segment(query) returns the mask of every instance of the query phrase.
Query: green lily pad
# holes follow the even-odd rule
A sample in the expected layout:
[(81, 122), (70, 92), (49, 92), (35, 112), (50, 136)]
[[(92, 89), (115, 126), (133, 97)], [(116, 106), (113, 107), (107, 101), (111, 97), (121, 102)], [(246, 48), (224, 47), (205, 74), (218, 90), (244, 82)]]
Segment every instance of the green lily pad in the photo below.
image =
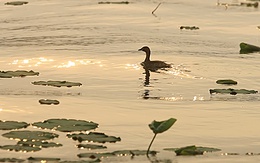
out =
[(243, 43), (240, 43), (240, 54), (246, 54), (256, 52), (260, 52), (260, 47), (253, 45), (252, 45), (245, 43), (241, 42)]
[(26, 161), (22, 159), (10, 158), (0, 158), (0, 162), (23, 162)]
[(192, 146), (188, 146), (179, 148), (165, 148), (164, 150), (170, 151), (174, 151), (175, 152), (177, 156), (184, 155), (201, 155), (206, 152), (212, 152), (221, 151), (220, 149), (207, 147), (197, 147), (194, 145), (190, 145)]
[(154, 134), (162, 133), (168, 130), (177, 120), (178, 119), (172, 118), (169, 119), (164, 121), (155, 121), (155, 120), (150, 124), (149, 125), (150, 129), (152, 130)]
[(101, 162), (101, 160), (100, 159), (96, 159), (94, 160), (86, 160), (72, 161), (62, 161), (59, 163), (94, 163)]
[(57, 131), (66, 132), (82, 131), (86, 131), (90, 130), (95, 129), (98, 127), (98, 124), (90, 121), (79, 120), (71, 119), (49, 119), (42, 122), (36, 122), (31, 125), (44, 129), (59, 130)]
[(12, 139), (26, 140), (26, 141), (30, 140), (39, 141), (53, 139), (58, 137), (59, 135), (52, 133), (48, 132), (36, 131), (29, 131), (26, 130), (22, 131), (13, 131), (3, 134), (2, 136)]
[(83, 84), (76, 82), (60, 81), (36, 81), (32, 82), (32, 84), (37, 85), (49, 86), (60, 87), (69, 87), (76, 86), (80, 86)]
[(78, 140), (79, 142), (86, 141), (90, 142), (105, 143), (107, 142), (112, 143), (119, 141), (121, 141), (121, 138), (120, 137), (110, 136), (105, 135), (107, 134), (95, 132), (91, 132), (87, 134), (82, 133), (76, 134), (67, 134), (68, 137), (73, 139), (74, 140)]
[[(129, 155), (134, 156), (145, 155), (147, 154), (147, 150), (117, 150), (119, 151), (114, 151), (113, 153), (118, 156), (124, 156)], [(159, 152), (155, 151), (149, 151), (149, 154), (156, 156), (155, 155)]]
[(17, 144), (19, 145), (26, 146), (37, 147), (44, 148), (55, 147), (59, 147), (63, 145), (61, 144), (52, 142), (42, 141), (35, 141), (30, 140), (26, 141), (19, 141)]
[(216, 83), (219, 84), (233, 85), (236, 85), (237, 83), (238, 82), (230, 79), (223, 79), (221, 80), (217, 80)]
[(83, 148), (92, 149), (90, 150), (95, 149), (104, 149), (108, 147), (102, 145), (88, 144), (78, 144), (77, 147), (79, 148)]
[(28, 2), (24, 1), (11, 1), (13, 2), (8, 2), (4, 4), (7, 5), (14, 5), (14, 6), (28, 4)]
[(29, 124), (25, 122), (11, 121), (1, 121), (0, 119), (0, 130), (7, 130), (18, 129), (25, 128), (29, 126)]
[(233, 95), (240, 94), (255, 94), (259, 92), (254, 90), (239, 89), (235, 89), (229, 88), (227, 89), (211, 89), (209, 90), (210, 94), (216, 93), (216, 94), (220, 93), (221, 94), (229, 94)]
[(58, 105), (60, 102), (58, 100), (44, 99), (40, 99), (39, 102), (41, 104), (52, 105), (50, 104)]
[(107, 157), (116, 156), (114, 153), (110, 152), (105, 152), (107, 153), (81, 153), (77, 155), (79, 158), (89, 158), (96, 159), (103, 158)]
[(31, 162), (35, 162), (33, 161), (38, 162), (43, 162), (54, 161), (58, 161), (61, 159), (59, 158), (55, 158), (41, 157), (30, 157), (27, 159)]
[(34, 75), (38, 76), (39, 74), (39, 72), (35, 72), (31, 70), (32, 71), (18, 70), (16, 71), (0, 71), (0, 78), (6, 78), (19, 77), (32, 76), (36, 76)]
[(17, 145), (8, 145), (0, 146), (0, 149), (11, 151), (22, 152), (34, 152), (39, 151), (42, 149), (39, 147), (26, 146), (15, 144)]

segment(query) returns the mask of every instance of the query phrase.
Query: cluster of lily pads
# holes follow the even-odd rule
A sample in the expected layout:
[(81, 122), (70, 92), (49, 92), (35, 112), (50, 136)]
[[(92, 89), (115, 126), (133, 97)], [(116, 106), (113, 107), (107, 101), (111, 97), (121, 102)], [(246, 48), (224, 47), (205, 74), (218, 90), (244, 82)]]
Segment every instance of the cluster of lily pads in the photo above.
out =
[[(229, 89), (211, 89), (209, 90), (210, 94), (228, 94), (232, 95), (243, 94), (255, 94), (259, 92), (255, 90), (239, 89), (227, 88)], [(238, 82), (231, 79), (220, 79), (222, 80), (217, 80), (216, 82), (217, 84), (230, 85), (237, 85)]]

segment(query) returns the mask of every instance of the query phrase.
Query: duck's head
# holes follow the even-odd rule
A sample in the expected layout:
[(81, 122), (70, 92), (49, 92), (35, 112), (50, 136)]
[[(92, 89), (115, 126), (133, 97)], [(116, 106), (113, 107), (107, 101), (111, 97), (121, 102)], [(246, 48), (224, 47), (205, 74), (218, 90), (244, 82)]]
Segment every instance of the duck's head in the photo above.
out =
[(150, 54), (150, 48), (148, 46), (144, 46), (141, 48), (137, 50), (139, 51), (143, 51), (147, 54)]

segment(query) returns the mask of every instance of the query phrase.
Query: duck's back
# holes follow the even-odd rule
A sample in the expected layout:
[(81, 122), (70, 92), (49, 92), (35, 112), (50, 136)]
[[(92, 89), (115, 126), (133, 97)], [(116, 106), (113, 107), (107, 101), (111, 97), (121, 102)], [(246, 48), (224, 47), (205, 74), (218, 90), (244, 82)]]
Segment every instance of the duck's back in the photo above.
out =
[(162, 61), (145, 61), (140, 64), (145, 68), (150, 69), (158, 69), (167, 68), (171, 68), (171, 65), (166, 63)]

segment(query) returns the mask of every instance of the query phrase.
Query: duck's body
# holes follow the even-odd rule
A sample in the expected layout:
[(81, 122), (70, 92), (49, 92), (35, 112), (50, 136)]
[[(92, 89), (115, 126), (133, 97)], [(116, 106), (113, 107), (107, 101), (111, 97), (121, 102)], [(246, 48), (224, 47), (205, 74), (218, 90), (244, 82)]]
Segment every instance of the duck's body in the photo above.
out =
[(140, 64), (144, 67), (144, 69), (156, 70), (165, 68), (169, 68), (173, 67), (171, 65), (166, 63), (162, 61), (151, 61), (150, 58), (151, 52), (149, 47), (145, 46), (138, 50), (139, 51), (144, 51), (146, 53), (146, 57), (144, 61)]

